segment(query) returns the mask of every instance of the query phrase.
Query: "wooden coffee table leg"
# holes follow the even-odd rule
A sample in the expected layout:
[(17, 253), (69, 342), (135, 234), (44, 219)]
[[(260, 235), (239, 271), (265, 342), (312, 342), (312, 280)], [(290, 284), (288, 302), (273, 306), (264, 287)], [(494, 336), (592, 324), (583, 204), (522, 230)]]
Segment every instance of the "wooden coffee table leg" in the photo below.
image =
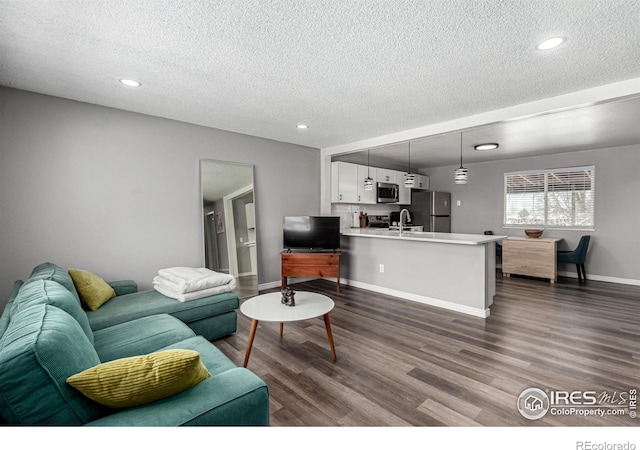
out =
[(246, 350), (244, 362), (243, 367), (247, 367), (248, 362), (252, 346), (253, 341), (255, 336), (258, 324), (258, 320), (253, 319), (252, 324), (251, 323), (250, 333)]
[(280, 322), (280, 335), (282, 338), (283, 334), (283, 322)]
[(337, 357), (334, 345), (330, 323), (329, 317), (329, 313), (323, 315), (324, 320), (331, 349), (333, 358), (333, 362), (337, 360)]

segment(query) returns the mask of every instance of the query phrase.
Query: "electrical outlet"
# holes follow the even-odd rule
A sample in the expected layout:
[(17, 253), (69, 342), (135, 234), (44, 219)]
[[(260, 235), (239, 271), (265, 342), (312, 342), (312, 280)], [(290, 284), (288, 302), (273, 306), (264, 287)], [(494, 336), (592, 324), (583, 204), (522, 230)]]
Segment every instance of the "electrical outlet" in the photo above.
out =
[(457, 200), (457, 206), (461, 206), (461, 200)]
[(242, 244), (243, 241), (243, 238), (241, 237), (240, 236), (239, 240)]
[(379, 271), (380, 273), (384, 273), (384, 264), (380, 264), (379, 267)]

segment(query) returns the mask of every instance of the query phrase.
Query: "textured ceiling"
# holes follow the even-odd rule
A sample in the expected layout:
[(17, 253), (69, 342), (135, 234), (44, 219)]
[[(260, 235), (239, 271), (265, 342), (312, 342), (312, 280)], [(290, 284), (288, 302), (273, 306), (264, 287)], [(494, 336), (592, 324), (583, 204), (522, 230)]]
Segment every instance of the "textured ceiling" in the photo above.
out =
[[(0, 85), (1, 85), (319, 148), (330, 147), (638, 77), (640, 56), (640, 2), (636, 0), (530, 0), (358, 1), (336, 0), (290, 1), (240, 0), (236, 1), (78, 0), (0, 0)], [(537, 42), (559, 34), (568, 39), (562, 47), (546, 53), (535, 50)], [(142, 88), (126, 88), (117, 82), (120, 77), (133, 78), (143, 83)], [(295, 129), (298, 122), (310, 125), (307, 130)]]

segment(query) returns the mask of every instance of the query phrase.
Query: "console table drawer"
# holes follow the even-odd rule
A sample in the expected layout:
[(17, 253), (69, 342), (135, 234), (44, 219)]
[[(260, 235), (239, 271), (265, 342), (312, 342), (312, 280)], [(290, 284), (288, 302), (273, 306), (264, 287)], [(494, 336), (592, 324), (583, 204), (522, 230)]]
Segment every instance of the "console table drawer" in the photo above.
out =
[(338, 292), (339, 290), (340, 266), (340, 252), (324, 253), (315, 253), (311, 252), (307, 253), (291, 253), (283, 252), (281, 255), (281, 265), (282, 287), (286, 286), (287, 281), (287, 277), (335, 277), (338, 281)]

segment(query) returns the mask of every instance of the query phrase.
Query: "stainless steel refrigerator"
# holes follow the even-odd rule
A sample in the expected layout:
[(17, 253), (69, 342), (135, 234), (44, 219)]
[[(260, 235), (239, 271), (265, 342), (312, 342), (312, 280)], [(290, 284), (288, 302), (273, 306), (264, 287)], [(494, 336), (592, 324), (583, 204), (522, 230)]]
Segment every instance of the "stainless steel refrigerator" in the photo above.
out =
[(412, 223), (422, 225), (425, 231), (451, 233), (451, 194), (447, 192), (427, 191), (422, 191), (412, 190), (411, 213)]

